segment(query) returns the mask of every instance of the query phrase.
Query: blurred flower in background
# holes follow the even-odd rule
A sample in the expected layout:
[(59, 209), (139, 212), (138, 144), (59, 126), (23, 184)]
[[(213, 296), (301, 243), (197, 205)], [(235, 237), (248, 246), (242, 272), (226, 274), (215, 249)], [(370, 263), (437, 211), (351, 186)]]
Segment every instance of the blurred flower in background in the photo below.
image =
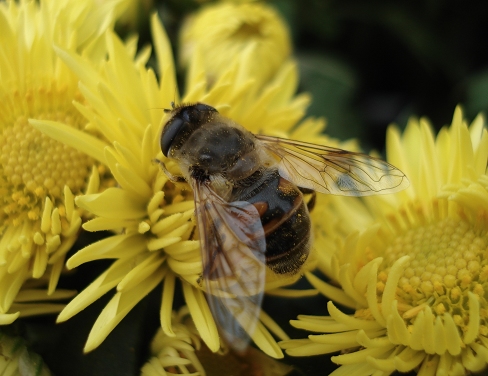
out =
[(325, 334), (310, 335), (308, 339), (285, 341), (280, 343), (289, 355), (300, 356), (323, 354), (339, 351), (344, 352), (331, 359), (342, 366), (332, 374), (365, 374), (418, 371), (419, 375), (444, 374), (463, 374), (480, 371), (486, 367), (488, 350), (488, 306), (486, 292), (488, 288), (488, 179), (486, 172), (488, 153), (488, 136), (483, 118), (479, 116), (468, 129), (459, 107), (455, 112), (451, 127), (444, 127), (435, 139), (430, 124), (424, 119), (410, 121), (402, 137), (394, 126), (389, 129), (387, 144), (389, 161), (406, 173), (411, 182), (411, 188), (394, 195), (370, 197), (360, 200), (331, 197), (328, 210), (325, 214), (333, 219), (331, 224), (324, 228), (325, 236), (317, 236), (318, 268), (334, 282), (327, 283), (310, 274), (306, 275), (311, 283), (330, 299), (355, 311), (353, 315), (342, 313), (331, 301), (328, 305), (329, 317), (301, 316), (292, 323), (295, 327)]
[[(85, 154), (49, 138), (30, 126), (28, 119), (32, 118), (62, 121), (74, 129), (83, 129), (86, 121), (72, 104), (72, 100), (81, 100), (76, 76), (68, 70), (54, 52), (53, 46), (57, 45), (83, 54), (89, 59), (97, 59), (105, 53), (100, 49), (100, 38), (104, 32), (114, 21), (114, 17), (124, 4), (119, 1), (108, 1), (102, 6), (97, 6), (93, 0), (79, 3), (64, 0), (36, 2), (32, 1), (0, 3), (0, 112), (1, 142), (0, 189), (2, 196), (0, 223), (0, 324), (9, 324), (19, 316), (59, 312), (63, 305), (38, 302), (67, 298), (71, 294), (66, 291), (55, 291), (65, 260), (65, 256), (77, 238), (80, 229), (82, 211), (74, 206), (74, 196), (90, 190), (89, 179), (95, 166), (93, 160)], [(25, 284), (30, 279), (38, 280), (29, 282), (29, 289)]]
[(193, 15), (187, 18), (180, 31), (179, 48), (179, 62), (184, 67), (188, 67), (195, 54), (201, 54), (206, 76), (210, 83), (215, 82), (227, 69), (230, 61), (244, 55), (248, 49), (253, 49), (253, 59), (248, 61), (244, 69), (247, 76), (252, 77), (256, 82), (253, 86), (258, 88), (272, 77), (282, 64), (290, 55), (292, 49), (288, 27), (275, 9), (261, 2), (219, 2), (202, 7)]

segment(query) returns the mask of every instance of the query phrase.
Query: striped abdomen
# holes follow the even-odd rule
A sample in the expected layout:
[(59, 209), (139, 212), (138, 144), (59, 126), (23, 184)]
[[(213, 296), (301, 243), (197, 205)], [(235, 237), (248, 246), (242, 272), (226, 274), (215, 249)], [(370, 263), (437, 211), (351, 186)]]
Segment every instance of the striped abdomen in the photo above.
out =
[[(301, 192), (295, 185), (282, 178), (276, 169), (268, 169), (239, 183), (239, 188), (234, 189), (232, 201), (246, 201), (252, 203), (259, 212), (266, 239), (266, 262), (269, 268), (278, 274), (297, 273), (308, 257), (310, 245), (311, 229), (310, 217)], [(248, 184), (252, 178), (252, 184)]]

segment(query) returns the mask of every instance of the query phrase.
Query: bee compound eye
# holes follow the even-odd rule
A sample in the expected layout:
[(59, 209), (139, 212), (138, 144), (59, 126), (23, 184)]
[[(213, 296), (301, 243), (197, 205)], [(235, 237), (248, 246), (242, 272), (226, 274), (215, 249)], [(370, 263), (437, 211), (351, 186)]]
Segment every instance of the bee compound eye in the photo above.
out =
[(199, 103), (194, 106), (194, 108), (197, 110), (203, 112), (218, 112), (214, 107), (201, 103)]
[(174, 117), (168, 121), (164, 127), (161, 137), (160, 146), (164, 156), (167, 157), (170, 148), (172, 144), (176, 137), (183, 127), (185, 123), (182, 119), (178, 117)]

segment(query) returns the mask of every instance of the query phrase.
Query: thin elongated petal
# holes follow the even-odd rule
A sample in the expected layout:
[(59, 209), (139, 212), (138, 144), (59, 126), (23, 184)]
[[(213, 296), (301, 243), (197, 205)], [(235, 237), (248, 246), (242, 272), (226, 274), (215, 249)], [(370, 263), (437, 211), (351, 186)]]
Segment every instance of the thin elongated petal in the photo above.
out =
[(89, 335), (86, 343), (84, 349), (85, 352), (89, 352), (98, 346), (110, 333), (115, 327), (136, 304), (161, 282), (162, 276), (159, 276), (155, 273), (139, 284), (137, 289), (132, 289), (126, 292), (117, 292), (114, 296), (103, 310), (94, 325)]
[(105, 159), (103, 155), (103, 151), (107, 144), (95, 137), (81, 131), (76, 130), (62, 123), (53, 121), (31, 119), (30, 122), (35, 128), (54, 139), (55, 139), (83, 152), (102, 163), (105, 163)]
[(217, 351), (220, 347), (220, 343), (218, 331), (207, 303), (204, 296), (203, 292), (186, 283), (183, 283), (183, 291), (194, 322), (200, 334), (202, 339), (211, 351)]
[(77, 205), (98, 215), (108, 218), (116, 218), (129, 219), (142, 218), (146, 212), (145, 208), (137, 197), (128, 192), (118, 188), (109, 188), (102, 193), (82, 196), (76, 198), (75, 201)]

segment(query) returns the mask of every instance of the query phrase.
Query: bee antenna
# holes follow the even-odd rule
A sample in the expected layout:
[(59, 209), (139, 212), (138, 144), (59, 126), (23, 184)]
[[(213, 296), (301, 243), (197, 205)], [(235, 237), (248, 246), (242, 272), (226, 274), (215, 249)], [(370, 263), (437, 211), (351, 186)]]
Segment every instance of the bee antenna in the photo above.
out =
[(171, 106), (171, 109), (164, 109), (164, 112), (167, 113), (168, 113), (175, 109), (175, 104), (176, 92), (177, 88), (175, 85), (174, 96), (174, 100), (170, 102)]

